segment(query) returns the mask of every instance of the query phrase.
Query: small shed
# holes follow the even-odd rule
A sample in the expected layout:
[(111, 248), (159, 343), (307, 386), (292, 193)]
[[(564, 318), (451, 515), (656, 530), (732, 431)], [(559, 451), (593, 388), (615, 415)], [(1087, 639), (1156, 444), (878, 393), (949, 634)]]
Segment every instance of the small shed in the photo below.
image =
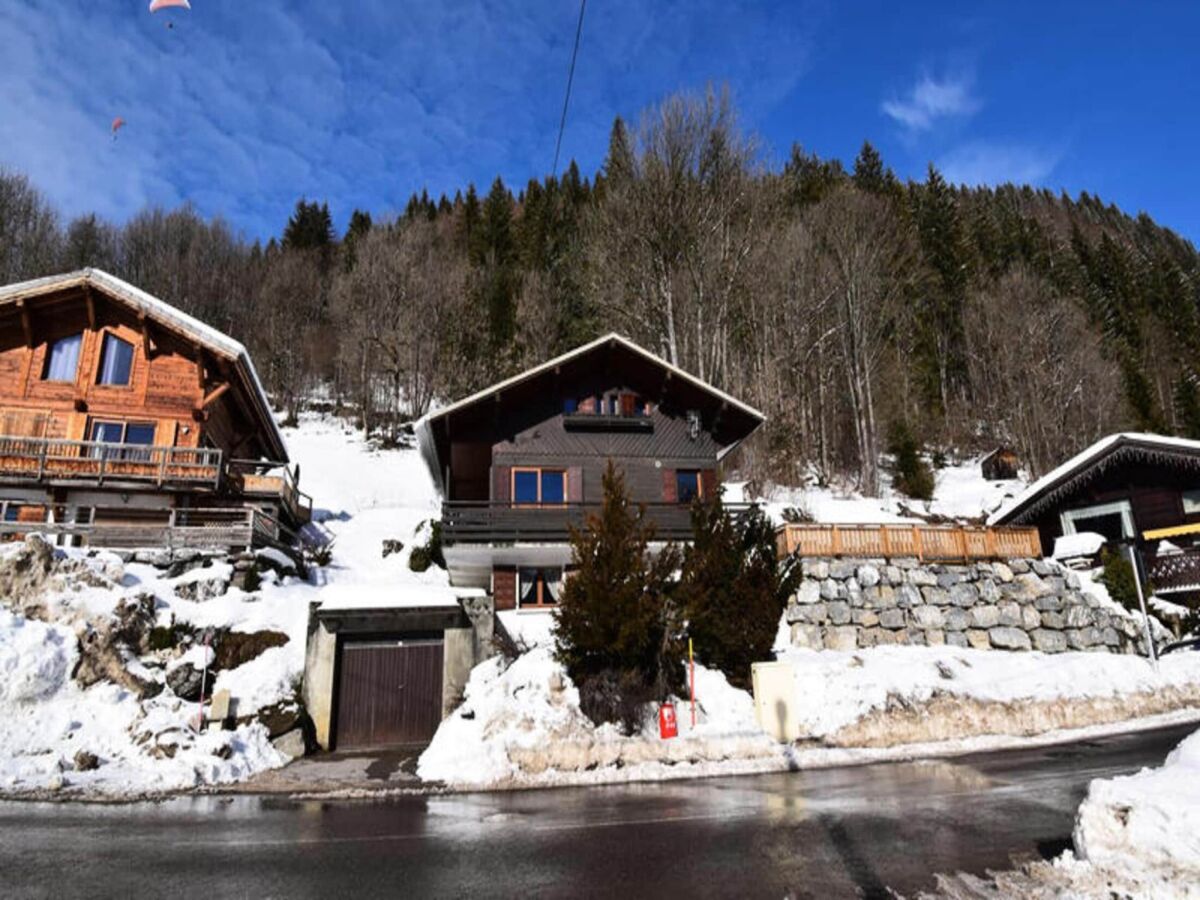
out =
[(981, 469), (983, 477), (988, 480), (1009, 480), (1018, 478), (1019, 459), (1015, 451), (1007, 447), (998, 447), (981, 459)]

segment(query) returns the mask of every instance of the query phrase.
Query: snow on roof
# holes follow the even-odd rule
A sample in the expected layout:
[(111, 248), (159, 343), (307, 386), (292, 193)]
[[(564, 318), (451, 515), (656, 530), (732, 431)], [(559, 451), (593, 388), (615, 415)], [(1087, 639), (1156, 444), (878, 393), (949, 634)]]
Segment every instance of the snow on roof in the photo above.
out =
[(1063, 535), (1056, 538), (1052, 555), (1052, 559), (1066, 559), (1095, 556), (1106, 542), (1106, 538), (1102, 535), (1094, 532), (1079, 532), (1074, 534)]
[(409, 609), (435, 607), (458, 607), (461, 598), (484, 596), (485, 592), (479, 589), (449, 587), (440, 585), (415, 583), (361, 584), (330, 585), (321, 593), (326, 599), (321, 603), (320, 610), (324, 612), (336, 611), (340, 612), (391, 609)]
[(1046, 491), (1052, 488), (1078, 470), (1094, 462), (1122, 444), (1139, 444), (1166, 450), (1180, 450), (1200, 455), (1200, 441), (1191, 440), (1149, 433), (1121, 432), (1104, 437), (1032, 483), (1026, 489), (1003, 505), (990, 515), (987, 521), (988, 525), (1000, 524), (1029, 504)]
[(6, 304), (78, 286), (91, 285), (147, 316), (187, 334), (210, 350), (226, 357), (244, 367), (260, 408), (259, 413), (279, 451), (287, 458), (286, 444), (275, 421), (266, 392), (245, 346), (222, 332), (125, 281), (99, 269), (86, 268), (72, 272), (30, 280), (0, 287), (0, 305)]
[(686, 381), (761, 421), (766, 420), (764, 414), (715, 387), (665, 360), (616, 332), (611, 332), (588, 343), (482, 390), (440, 409), (430, 411), (418, 421), (418, 426), (475, 403), (496, 393), (581, 356), (608, 343), (615, 343), (670, 371), (673, 375)]

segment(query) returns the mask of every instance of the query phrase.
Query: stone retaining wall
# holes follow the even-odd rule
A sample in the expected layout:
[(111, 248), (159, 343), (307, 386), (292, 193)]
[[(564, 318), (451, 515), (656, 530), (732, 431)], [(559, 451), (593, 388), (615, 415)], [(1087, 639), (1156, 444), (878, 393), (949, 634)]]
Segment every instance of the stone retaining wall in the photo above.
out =
[(786, 611), (793, 645), (800, 648), (847, 650), (890, 644), (925, 645), (946, 644), (980, 649), (1035, 650), (1052, 653), (1074, 650), (1145, 653), (1142, 623), (1081, 590), (1078, 575), (1050, 561), (1023, 559), (955, 565), (926, 564), (913, 559), (890, 559), (805, 559), (802, 563), (803, 578)]

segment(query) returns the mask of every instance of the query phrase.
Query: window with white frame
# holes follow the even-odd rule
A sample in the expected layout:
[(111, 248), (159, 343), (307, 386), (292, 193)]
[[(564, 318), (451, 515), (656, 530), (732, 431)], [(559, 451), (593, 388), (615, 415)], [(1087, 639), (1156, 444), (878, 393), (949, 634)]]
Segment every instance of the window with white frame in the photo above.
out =
[(518, 572), (518, 607), (524, 609), (549, 608), (557, 605), (561, 596), (563, 580), (563, 569), (559, 567), (519, 567)]
[(1128, 499), (1111, 503), (1099, 504), (1061, 512), (1060, 518), (1064, 534), (1071, 534), (1087, 532), (1099, 533), (1112, 542), (1136, 536), (1136, 531), (1132, 514), (1132, 508)]

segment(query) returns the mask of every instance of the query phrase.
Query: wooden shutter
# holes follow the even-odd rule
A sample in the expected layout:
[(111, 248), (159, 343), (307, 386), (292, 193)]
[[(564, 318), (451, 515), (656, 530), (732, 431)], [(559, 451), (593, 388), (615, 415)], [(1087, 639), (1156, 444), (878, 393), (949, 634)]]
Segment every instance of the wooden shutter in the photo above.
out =
[(512, 567), (494, 567), (493, 572), (493, 596), (495, 609), (499, 611), (516, 609), (516, 570)]
[(635, 414), (637, 397), (631, 393), (622, 393), (620, 397), (621, 415), (627, 417), (633, 417)]
[(676, 470), (667, 468), (662, 468), (663, 488), (663, 501), (669, 503), (674, 503), (678, 502), (676, 475)]
[(700, 483), (701, 495), (703, 499), (708, 500), (715, 498), (718, 490), (718, 484), (717, 473), (715, 469), (705, 469), (700, 471)]
[(493, 482), (491, 499), (495, 502), (511, 502), (512, 498), (511, 491), (511, 466), (492, 466)]
[(567, 501), (570, 503), (582, 503), (584, 498), (583, 487), (583, 469), (579, 466), (572, 466), (567, 469)]

